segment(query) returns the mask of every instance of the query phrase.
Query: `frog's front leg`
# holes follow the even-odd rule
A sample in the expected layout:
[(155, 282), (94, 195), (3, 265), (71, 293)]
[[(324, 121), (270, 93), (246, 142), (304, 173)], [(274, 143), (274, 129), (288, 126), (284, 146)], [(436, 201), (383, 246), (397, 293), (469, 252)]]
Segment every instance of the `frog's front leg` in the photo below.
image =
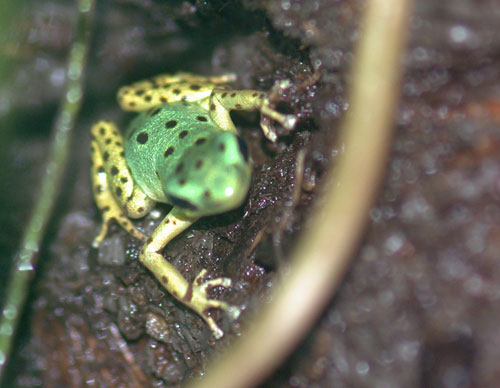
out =
[(236, 130), (229, 114), (229, 110), (259, 110), (261, 113), (261, 119), (260, 124), (264, 134), (270, 141), (275, 142), (278, 136), (269, 124), (269, 119), (274, 120), (281, 124), (286, 129), (293, 129), (297, 120), (295, 116), (283, 114), (271, 108), (269, 98), (266, 93), (254, 90), (234, 90), (214, 89), (210, 95), (209, 106), (210, 116), (219, 127), (236, 133)]
[(195, 311), (203, 318), (210, 328), (215, 338), (222, 338), (223, 332), (209, 314), (210, 309), (215, 308), (223, 310), (227, 312), (235, 319), (239, 316), (240, 312), (239, 308), (222, 301), (208, 298), (207, 291), (214, 286), (231, 287), (231, 279), (227, 278), (217, 278), (203, 282), (203, 278), (206, 272), (205, 268), (201, 271), (192, 283), (188, 283), (172, 264), (169, 263), (161, 254), (162, 249), (175, 237), (195, 222), (199, 218), (195, 217), (188, 217), (174, 207), (156, 229), (141, 250), (139, 257), (142, 264), (149, 269), (168, 292), (181, 302)]
[(110, 224), (115, 221), (121, 225), (125, 230), (138, 239), (145, 240), (146, 238), (130, 221), (127, 217), (136, 218), (142, 217), (150, 211), (154, 204), (133, 181), (125, 161), (122, 135), (114, 123), (107, 121), (101, 121), (93, 125), (91, 132), (91, 148), (92, 160), (91, 175), (93, 186), (93, 193), (97, 206), (102, 213), (103, 221), (102, 227), (100, 232), (93, 241), (93, 246), (98, 247), (106, 235)]

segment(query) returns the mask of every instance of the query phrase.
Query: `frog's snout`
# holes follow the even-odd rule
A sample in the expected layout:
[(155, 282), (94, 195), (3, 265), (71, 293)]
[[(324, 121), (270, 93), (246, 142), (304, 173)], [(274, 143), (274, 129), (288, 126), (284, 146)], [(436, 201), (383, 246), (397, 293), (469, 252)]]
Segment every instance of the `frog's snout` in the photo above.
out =
[(235, 208), (241, 205), (246, 197), (250, 183), (250, 170), (248, 166), (239, 164), (233, 164), (217, 170), (213, 171), (210, 177), (207, 177), (207, 181), (213, 182), (208, 190), (203, 193), (207, 196), (207, 208), (216, 209), (215, 213), (221, 213)]

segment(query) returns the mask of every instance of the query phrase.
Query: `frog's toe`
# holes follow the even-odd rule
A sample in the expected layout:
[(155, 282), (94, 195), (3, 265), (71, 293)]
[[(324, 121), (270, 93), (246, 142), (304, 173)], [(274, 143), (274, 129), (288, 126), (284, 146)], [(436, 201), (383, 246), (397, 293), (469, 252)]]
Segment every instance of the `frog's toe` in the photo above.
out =
[(94, 239), (92, 243), (92, 247), (94, 248), (98, 248), (106, 236), (108, 231), (109, 225), (110, 224), (109, 220), (105, 220), (102, 224), (101, 229), (99, 233)]
[(241, 313), (241, 309), (237, 306), (233, 305), (228, 305), (228, 306), (225, 310), (228, 314), (234, 320), (238, 319)]
[(231, 287), (232, 283), (231, 279), (227, 278), (215, 278), (217, 279), (212, 279), (204, 282), (200, 284), (196, 287), (205, 293), (211, 288), (219, 286), (227, 288)]
[(206, 269), (202, 269), (193, 282), (196, 288), (206, 293), (209, 288), (212, 288), (217, 286), (221, 286), (226, 288), (231, 287), (233, 281), (229, 278), (222, 277), (208, 280), (203, 282), (203, 277), (206, 275), (207, 271)]
[(286, 115), (283, 120), (282, 125), (285, 129), (290, 130), (292, 130), (295, 126), (297, 122), (297, 117), (293, 115)]
[(239, 316), (241, 312), (240, 308), (234, 305), (231, 305), (223, 301), (212, 299), (207, 299), (204, 304), (204, 307), (200, 314), (204, 319), (210, 328), (213, 334), (216, 339), (220, 339), (224, 333), (215, 322), (213, 318), (209, 314), (210, 309), (218, 309), (222, 310), (228, 314), (232, 320), (236, 320)]
[[(237, 319), (241, 312), (240, 307), (233, 305), (221, 300), (208, 298), (203, 298), (204, 300), (200, 303), (199, 301), (200, 310), (202, 311), (202, 315), (206, 315), (206, 312), (211, 309), (217, 309), (221, 310), (225, 312), (233, 319)], [(205, 290), (201, 292), (205, 295)]]
[(193, 282), (196, 286), (200, 285), (202, 282), (203, 277), (204, 277), (207, 272), (207, 270), (206, 269), (202, 269), (196, 277)]
[(100, 236), (96, 236), (96, 239), (95, 237), (92, 243), (92, 247), (97, 249), (100, 245), (100, 242), (101, 244), (103, 238), (100, 238)]
[(208, 316), (204, 316), (204, 319), (207, 324), (209, 327), (215, 339), (217, 339), (217, 340), (223, 337), (224, 333), (224, 332), (216, 323), (213, 319), (213, 318)]

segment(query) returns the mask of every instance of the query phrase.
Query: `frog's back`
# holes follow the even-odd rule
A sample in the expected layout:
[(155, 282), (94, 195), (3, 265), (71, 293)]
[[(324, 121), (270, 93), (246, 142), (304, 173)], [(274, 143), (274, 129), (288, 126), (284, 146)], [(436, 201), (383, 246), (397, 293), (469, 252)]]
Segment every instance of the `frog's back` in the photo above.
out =
[(146, 193), (153, 200), (161, 202), (168, 202), (161, 185), (159, 168), (161, 167), (161, 179), (165, 179), (164, 171), (174, 172), (186, 150), (197, 144), (202, 144), (208, 138), (221, 131), (212, 121), (207, 111), (198, 105), (179, 102), (161, 105), (139, 115), (132, 121), (125, 134), (125, 157), (134, 180)]

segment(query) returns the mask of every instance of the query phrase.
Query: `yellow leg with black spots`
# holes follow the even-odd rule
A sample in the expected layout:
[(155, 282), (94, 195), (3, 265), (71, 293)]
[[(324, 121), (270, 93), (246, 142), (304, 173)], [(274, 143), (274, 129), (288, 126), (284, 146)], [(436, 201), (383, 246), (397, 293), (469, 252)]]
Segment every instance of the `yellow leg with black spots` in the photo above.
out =
[(277, 139), (277, 135), (270, 125), (270, 120), (278, 121), (285, 129), (293, 129), (297, 120), (294, 115), (285, 115), (271, 108), (269, 99), (266, 93), (253, 90), (226, 90), (214, 89), (210, 96), (208, 109), (211, 117), (218, 126), (222, 128), (236, 133), (236, 129), (231, 119), (229, 112), (232, 110), (259, 110), (261, 113), (261, 119), (260, 124), (264, 134), (270, 141), (275, 142)]
[(239, 316), (240, 312), (238, 307), (230, 305), (223, 301), (208, 298), (208, 290), (216, 286), (231, 287), (231, 279), (227, 278), (219, 278), (203, 281), (206, 271), (205, 269), (201, 271), (192, 283), (188, 283), (182, 275), (161, 254), (162, 249), (175, 237), (195, 222), (199, 218), (187, 217), (175, 208), (163, 219), (140, 252), (139, 259), (143, 265), (149, 269), (168, 292), (181, 302), (198, 313), (203, 318), (210, 328), (215, 338), (222, 338), (223, 332), (209, 314), (210, 309), (220, 309), (228, 312), (234, 320)]
[(217, 85), (224, 84), (235, 80), (234, 74), (226, 74), (219, 76), (206, 77), (183, 72), (180, 72), (173, 75), (164, 74), (123, 87), (118, 92), (117, 98), (120, 106), (123, 110), (129, 111), (140, 112), (145, 111), (161, 104), (183, 101), (197, 102), (208, 99), (213, 89)]
[(136, 229), (128, 217), (136, 218), (141, 217), (148, 213), (154, 204), (133, 181), (125, 162), (122, 136), (114, 124), (108, 121), (101, 121), (93, 125), (91, 131), (92, 139), (91, 143), (92, 161), (91, 174), (94, 196), (97, 206), (102, 211), (103, 222), (101, 230), (93, 242), (93, 247), (98, 247), (106, 235), (110, 224), (115, 221), (133, 236), (141, 240), (145, 240), (146, 236)]

